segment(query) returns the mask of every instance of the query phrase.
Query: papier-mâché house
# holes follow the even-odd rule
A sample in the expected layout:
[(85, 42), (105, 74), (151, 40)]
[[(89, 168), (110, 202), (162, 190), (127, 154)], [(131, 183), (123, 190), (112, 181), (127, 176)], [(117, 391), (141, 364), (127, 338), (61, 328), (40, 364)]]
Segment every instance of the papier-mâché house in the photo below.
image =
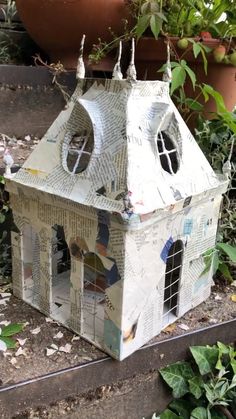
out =
[(159, 333), (162, 329), (209, 296), (212, 280), (212, 271), (204, 273), (203, 252), (214, 246), (221, 198), (227, 183), (226, 179), (219, 178), (213, 171), (178, 112), (170, 98), (168, 83), (158, 81), (107, 80), (81, 79), (67, 107), (63, 110), (18, 173), (7, 180), (7, 187), (10, 193), (11, 205), (18, 231), (12, 233), (13, 249), (13, 285), (15, 295), (52, 318), (60, 322), (116, 358), (122, 360)]

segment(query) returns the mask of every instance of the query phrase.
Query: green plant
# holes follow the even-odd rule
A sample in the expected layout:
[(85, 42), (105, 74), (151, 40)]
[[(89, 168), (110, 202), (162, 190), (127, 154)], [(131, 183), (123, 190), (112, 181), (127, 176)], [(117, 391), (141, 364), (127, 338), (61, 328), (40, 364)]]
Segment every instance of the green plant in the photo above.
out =
[(205, 36), (211, 35), (217, 37), (224, 38), (227, 36), (234, 36), (236, 33), (236, 6), (234, 0), (212, 0), (208, 1), (200, 0), (180, 0), (176, 1), (172, 0), (127, 0), (127, 3), (133, 15), (136, 19), (135, 33), (137, 37), (141, 36), (149, 29), (155, 38), (157, 39), (160, 34), (183, 37), (200, 36), (202, 32)]
[(11, 337), (18, 333), (22, 331), (23, 327), (23, 324), (15, 323), (17, 324), (11, 324), (2, 328), (2, 330), (0, 327), (0, 350), (6, 351), (4, 350), (8, 349), (14, 349), (16, 346), (16, 341)]
[(236, 352), (234, 347), (218, 342), (217, 345), (209, 346), (194, 346), (189, 348), (192, 356), (192, 361), (177, 362), (160, 370), (161, 376), (171, 389), (174, 399), (169, 405), (167, 409), (156, 418), (163, 419), (226, 419), (234, 419), (236, 414)]
[(236, 246), (232, 246), (227, 243), (222, 243), (218, 242), (214, 248), (210, 249), (204, 253), (205, 270), (202, 272), (202, 276), (212, 268), (214, 276), (218, 270), (225, 279), (232, 283), (233, 279), (230, 270), (230, 264), (236, 264)]
[[(235, 45), (232, 39), (236, 34), (236, 5), (234, 0), (177, 0), (126, 0), (126, 3), (134, 20), (133, 28), (129, 29), (126, 21), (124, 27), (124, 33), (120, 36), (116, 36), (110, 29), (114, 39), (108, 44), (100, 39), (93, 49), (90, 55), (90, 60), (96, 62), (103, 58), (110, 50), (117, 47), (120, 40), (127, 41), (134, 37), (137, 39), (146, 34), (151, 35), (156, 39), (160, 36), (171, 37), (176, 36), (182, 38), (183, 44), (179, 43), (180, 49), (187, 49), (192, 37), (197, 37), (204, 40), (214, 37), (221, 39), (225, 44), (217, 47), (220, 51), (215, 51), (216, 62), (225, 59), (225, 63), (232, 63), (236, 62), (236, 56), (234, 59), (234, 53)], [(221, 54), (224, 47), (226, 54)], [(226, 55), (230, 52), (230, 56)]]

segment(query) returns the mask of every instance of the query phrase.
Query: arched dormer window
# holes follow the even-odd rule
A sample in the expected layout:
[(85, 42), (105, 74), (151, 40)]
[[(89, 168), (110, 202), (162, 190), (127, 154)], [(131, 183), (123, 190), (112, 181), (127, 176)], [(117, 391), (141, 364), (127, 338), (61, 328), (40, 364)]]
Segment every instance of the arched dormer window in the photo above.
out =
[(178, 172), (179, 166), (179, 160), (177, 148), (174, 142), (168, 134), (164, 131), (160, 131), (157, 136), (157, 143), (158, 153), (159, 155), (162, 168), (167, 172), (173, 175)]
[(67, 125), (67, 131), (65, 135), (64, 140), (62, 144), (62, 164), (64, 169), (69, 173), (74, 175), (79, 174), (86, 170), (89, 164), (94, 147), (94, 136), (93, 125), (89, 115), (86, 109), (80, 103), (76, 103), (73, 111)]
[(68, 147), (67, 160), (66, 158), (68, 170), (73, 174), (77, 174), (83, 172), (88, 166), (93, 149), (93, 134), (91, 131), (83, 130), (80, 132), (78, 132), (72, 136), (71, 140)]

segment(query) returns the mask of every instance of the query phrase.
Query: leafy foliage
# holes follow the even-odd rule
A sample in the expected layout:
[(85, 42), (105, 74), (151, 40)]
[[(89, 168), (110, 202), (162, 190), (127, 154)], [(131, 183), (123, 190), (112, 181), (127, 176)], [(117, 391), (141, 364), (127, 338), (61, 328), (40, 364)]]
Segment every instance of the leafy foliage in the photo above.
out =
[[(171, 402), (166, 410), (160, 414), (159, 419), (173, 419), (177, 418), (186, 419), (216, 419), (233, 418), (236, 411), (236, 352), (234, 347), (218, 342), (217, 345), (209, 346), (197, 346), (189, 348), (194, 360), (187, 362), (179, 362), (161, 369), (160, 374), (172, 390), (173, 395), (176, 399)], [(179, 386), (180, 382), (184, 382), (184, 391), (179, 391)], [(183, 376), (183, 371), (188, 373)]]
[(199, 35), (201, 31), (209, 31), (213, 36), (220, 37), (224, 37), (236, 34), (236, 7), (233, 0), (211, 0), (209, 8), (209, 2), (201, 0), (125, 0), (136, 19), (136, 34), (138, 38), (145, 33), (148, 28), (156, 39), (160, 33), (175, 36), (187, 36), (189, 37)]
[(22, 331), (23, 327), (23, 325), (18, 323), (15, 324), (11, 324), (2, 328), (2, 330), (0, 327), (0, 350), (13, 349), (15, 348), (16, 344), (15, 340), (11, 337), (18, 333)]

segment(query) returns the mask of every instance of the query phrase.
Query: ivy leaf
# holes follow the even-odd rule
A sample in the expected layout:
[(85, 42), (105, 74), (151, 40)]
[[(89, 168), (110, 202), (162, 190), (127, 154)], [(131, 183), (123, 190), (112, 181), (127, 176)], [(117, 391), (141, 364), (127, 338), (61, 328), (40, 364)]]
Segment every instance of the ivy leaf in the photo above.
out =
[(233, 263), (236, 263), (236, 247), (234, 247), (226, 243), (218, 243), (217, 246), (217, 248), (224, 252), (229, 258)]
[(160, 419), (179, 419), (179, 416), (177, 415), (169, 409), (167, 409), (160, 415)]
[(201, 346), (193, 346), (195, 347), (190, 347), (190, 350), (199, 369), (201, 375), (204, 375), (214, 370), (217, 362), (219, 353), (219, 349), (215, 347)]
[(186, 78), (186, 72), (184, 68), (180, 65), (174, 68), (172, 72), (172, 78), (171, 89), (171, 93), (172, 95), (174, 91), (180, 87), (183, 86)]
[(199, 399), (201, 396), (203, 392), (203, 384), (204, 384), (201, 376), (194, 376), (194, 377), (189, 380), (188, 379), (189, 385), (189, 389), (190, 391), (196, 399)]
[(185, 419), (189, 419), (192, 408), (192, 406), (191, 402), (185, 400), (179, 399), (175, 399), (177, 400), (173, 400), (169, 405), (170, 408), (179, 415), (180, 418)]
[(5, 337), (11, 336), (23, 330), (23, 325), (21, 324), (17, 324), (17, 323), (15, 324), (11, 324), (7, 326), (5, 326), (2, 330), (2, 334), (1, 332), (0, 338)]
[(193, 370), (188, 362), (177, 362), (160, 370), (160, 373), (168, 385), (172, 388), (173, 392), (173, 397), (176, 398), (182, 397), (184, 395), (189, 392), (188, 381), (188, 380), (194, 376)]
[(191, 413), (190, 419), (208, 419), (207, 409), (203, 407), (198, 407), (194, 409)]

